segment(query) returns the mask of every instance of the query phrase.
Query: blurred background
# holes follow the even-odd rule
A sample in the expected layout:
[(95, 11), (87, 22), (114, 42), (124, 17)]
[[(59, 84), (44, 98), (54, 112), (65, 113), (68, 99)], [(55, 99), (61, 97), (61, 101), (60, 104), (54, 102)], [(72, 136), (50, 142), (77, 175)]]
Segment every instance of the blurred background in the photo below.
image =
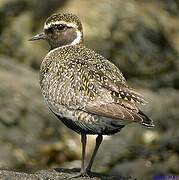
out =
[[(57, 167), (80, 167), (81, 151), (81, 146), (79, 136), (67, 128), (51, 114), (42, 98), (39, 85), (39, 67), (42, 60), (49, 50), (47, 43), (43, 42), (36, 42), (34, 43), (26, 41), (33, 35), (42, 31), (44, 21), (50, 15), (55, 12), (67, 11), (75, 13), (81, 18), (83, 22), (85, 42), (88, 47), (95, 50), (115, 63), (121, 70), (131, 86), (135, 88), (144, 95), (149, 102), (145, 107), (141, 107), (146, 114), (153, 119), (156, 125), (155, 129), (148, 129), (136, 124), (132, 124), (125, 128), (119, 133), (111, 137), (106, 137), (100, 148), (96, 161), (93, 167), (93, 171), (103, 172), (111, 174), (118, 174), (143, 179), (150, 179), (155, 175), (179, 175), (179, 62), (179, 0), (152, 0), (148, 1), (142, 0), (102, 0), (98, 1), (94, 0), (15, 0), (0, 0), (0, 169), (14, 169), (24, 171), (31, 171), (39, 169)], [(88, 144), (88, 160), (93, 148), (94, 142), (94, 137), (90, 137)]]

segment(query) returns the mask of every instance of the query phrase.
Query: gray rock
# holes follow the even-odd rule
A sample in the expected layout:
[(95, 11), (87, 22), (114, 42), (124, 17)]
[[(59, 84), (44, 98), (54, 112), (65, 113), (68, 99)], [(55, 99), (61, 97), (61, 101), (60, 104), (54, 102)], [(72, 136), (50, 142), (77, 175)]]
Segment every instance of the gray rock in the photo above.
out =
[(79, 169), (64, 169), (56, 168), (58, 169), (48, 170), (43, 170), (33, 173), (13, 172), (15, 171), (0, 170), (0, 179), (3, 180), (57, 180), (66, 179), (85, 180), (101, 180), (99, 179), (108, 180), (132, 180), (132, 178), (126, 178), (119, 175), (117, 176), (108, 175), (93, 173), (91, 179), (90, 177), (86, 177), (72, 178), (74, 176), (78, 174), (79, 173)]

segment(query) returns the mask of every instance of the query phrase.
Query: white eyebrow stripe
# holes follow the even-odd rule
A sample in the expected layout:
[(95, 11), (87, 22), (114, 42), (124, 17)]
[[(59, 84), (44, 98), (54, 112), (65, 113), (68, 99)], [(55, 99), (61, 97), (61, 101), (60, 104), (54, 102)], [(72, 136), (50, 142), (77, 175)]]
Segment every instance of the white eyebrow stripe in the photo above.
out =
[(68, 23), (64, 21), (54, 21), (56, 22), (52, 22), (48, 24), (45, 23), (44, 28), (44, 29), (48, 29), (49, 28), (53, 25), (65, 24), (66, 26), (70, 27), (77, 28), (77, 25), (73, 23)]
[(80, 31), (76, 31), (77, 35), (77, 36), (73, 42), (72, 41), (71, 45), (75, 45), (79, 43), (80, 42), (82, 37), (82, 33)]

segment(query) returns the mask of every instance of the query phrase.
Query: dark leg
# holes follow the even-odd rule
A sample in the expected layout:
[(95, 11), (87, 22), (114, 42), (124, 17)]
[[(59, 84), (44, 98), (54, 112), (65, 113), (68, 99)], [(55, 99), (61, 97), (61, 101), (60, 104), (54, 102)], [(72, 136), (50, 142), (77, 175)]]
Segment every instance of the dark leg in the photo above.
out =
[(81, 170), (81, 174), (84, 174), (85, 172), (85, 158), (86, 144), (86, 138), (87, 140), (86, 134), (82, 133), (81, 136), (82, 150), (82, 157)]
[(103, 139), (103, 136), (102, 135), (98, 135), (96, 139), (96, 143), (95, 148), (89, 163), (86, 169), (87, 173), (90, 173), (92, 165), (96, 156), (96, 154)]
[(81, 169), (80, 173), (76, 175), (71, 177), (70, 179), (77, 178), (83, 176), (87, 176), (87, 175), (85, 167), (85, 156), (86, 146), (86, 142), (87, 138), (85, 133), (81, 133), (81, 137), (82, 149), (82, 156)]

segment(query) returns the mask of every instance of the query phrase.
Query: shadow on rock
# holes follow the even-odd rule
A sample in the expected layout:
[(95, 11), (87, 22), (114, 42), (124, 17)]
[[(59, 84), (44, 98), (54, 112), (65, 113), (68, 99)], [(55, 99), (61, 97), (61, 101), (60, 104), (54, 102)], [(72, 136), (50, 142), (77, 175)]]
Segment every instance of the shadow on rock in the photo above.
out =
[[(108, 175), (103, 173), (99, 173), (93, 172), (91, 173), (91, 177), (87, 177), (84, 179), (92, 179), (90, 178), (94, 179), (92, 178), (96, 179), (109, 180), (129, 180), (129, 179), (133, 180), (129, 177), (123, 177), (119, 175)], [(54, 170), (59, 173), (71, 174), (70, 175), (72, 176), (79, 173), (80, 171), (80, 169), (78, 168), (66, 169), (68, 168), (63, 169), (65, 168), (55, 168)], [(76, 179), (82, 179), (80, 178), (73, 178)]]

